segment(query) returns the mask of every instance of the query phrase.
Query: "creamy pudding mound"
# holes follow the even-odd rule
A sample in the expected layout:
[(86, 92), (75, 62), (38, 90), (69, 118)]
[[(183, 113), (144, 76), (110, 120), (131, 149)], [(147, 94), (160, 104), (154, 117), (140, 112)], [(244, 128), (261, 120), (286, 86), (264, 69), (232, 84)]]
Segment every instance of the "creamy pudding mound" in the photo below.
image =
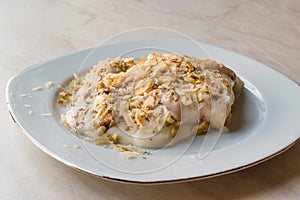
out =
[[(231, 119), (231, 111), (237, 95), (243, 88), (243, 83), (237, 75), (232, 70), (213, 60), (178, 54), (163, 54), (151, 53), (146, 57), (142, 56), (138, 61), (132, 58), (124, 58), (106, 59), (93, 66), (85, 76), (79, 77), (75, 74), (72, 80), (66, 88), (62, 88), (59, 94), (58, 103), (66, 107), (66, 113), (61, 116), (61, 121), (66, 127), (79, 134), (87, 140), (100, 144), (110, 143), (131, 144), (139, 147), (152, 148), (159, 148), (168, 144), (175, 138), (183, 139), (196, 134), (205, 134), (209, 128), (224, 130)], [(178, 131), (183, 127), (192, 127), (192, 131)]]

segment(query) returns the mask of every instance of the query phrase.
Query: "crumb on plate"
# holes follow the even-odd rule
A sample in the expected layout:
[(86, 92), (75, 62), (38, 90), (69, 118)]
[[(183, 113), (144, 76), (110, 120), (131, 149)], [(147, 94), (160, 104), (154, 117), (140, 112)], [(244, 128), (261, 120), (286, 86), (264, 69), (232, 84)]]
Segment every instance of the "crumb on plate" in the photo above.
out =
[(29, 93), (23, 93), (25, 94), (21, 94), (20, 97), (23, 98), (24, 98), (30, 95)]
[(40, 114), (45, 117), (48, 117), (52, 116), (52, 113), (42, 113), (44, 114)]
[(53, 81), (49, 81), (45, 83), (45, 86), (49, 89), (54, 85)]
[(43, 88), (42, 86), (38, 86), (32, 89), (32, 90), (36, 91), (40, 91), (44, 89)]

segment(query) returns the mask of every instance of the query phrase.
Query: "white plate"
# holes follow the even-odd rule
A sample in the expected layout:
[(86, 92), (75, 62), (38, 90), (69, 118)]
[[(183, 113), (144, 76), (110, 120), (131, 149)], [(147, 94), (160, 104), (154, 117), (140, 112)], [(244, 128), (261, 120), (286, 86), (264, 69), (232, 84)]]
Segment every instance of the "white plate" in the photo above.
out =
[[(245, 88), (234, 109), (233, 122), (230, 132), (222, 135), (212, 152), (203, 159), (198, 159), (197, 155), (204, 136), (198, 136), (188, 150), (182, 152), (181, 144), (159, 151), (155, 151), (145, 159), (140, 158), (129, 160), (123, 159), (118, 152), (103, 148), (83, 141), (63, 128), (59, 122), (59, 116), (63, 109), (55, 103), (57, 92), (56, 85), (65, 84), (74, 72), (83, 71), (99, 60), (120, 55), (134, 57), (145, 55), (154, 50), (161, 49), (183, 53), (200, 57), (207, 57), (192, 41), (177, 39), (155, 39), (105, 45), (92, 52), (84, 66), (80, 66), (82, 62), (90, 52), (92, 48), (79, 51), (30, 67), (14, 76), (7, 85), (6, 92), (9, 110), (13, 118), (23, 131), (35, 144), (49, 155), (70, 166), (100, 177), (121, 181), (139, 183), (157, 183), (190, 180), (215, 176), (239, 170), (257, 164), (282, 152), (298, 140), (300, 133), (299, 123), (300, 115), (300, 91), (298, 85), (278, 72), (256, 61), (243, 56), (211, 45), (198, 43), (216, 60), (233, 69), (245, 81)], [(55, 85), (50, 90), (43, 85), (48, 81), (53, 81)], [(32, 88), (40, 85), (45, 87), (40, 91), (33, 91)], [(42, 113), (52, 113), (53, 117), (42, 117)], [(28, 92), (29, 96), (23, 97), (19, 96)], [(77, 150), (73, 145), (77, 145), (82, 148)], [(33, 114), (29, 116), (28, 111), (32, 110)], [(31, 108), (25, 107), (25, 104), (31, 105)], [(63, 147), (70, 144), (71, 148)]]

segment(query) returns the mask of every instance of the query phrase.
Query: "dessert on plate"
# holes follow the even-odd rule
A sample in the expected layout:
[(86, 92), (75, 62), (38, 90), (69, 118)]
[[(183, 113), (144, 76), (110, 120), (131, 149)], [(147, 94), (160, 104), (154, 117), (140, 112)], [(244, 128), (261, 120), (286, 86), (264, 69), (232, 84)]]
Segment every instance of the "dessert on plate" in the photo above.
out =
[[(66, 88), (63, 88), (59, 95), (58, 103), (67, 107), (66, 113), (61, 116), (61, 121), (66, 127), (90, 140), (100, 144), (108, 141), (113, 143), (130, 144), (141, 147), (150, 148), (159, 148), (168, 144), (175, 138), (185, 138), (197, 134), (206, 133), (209, 128), (223, 129), (230, 122), (232, 107), (237, 95), (243, 89), (243, 83), (237, 75), (232, 70), (213, 60), (200, 58), (179, 54), (163, 54), (151, 53), (146, 57), (142, 57), (138, 60), (131, 58), (124, 58), (106, 59), (93, 66), (85, 76), (79, 77), (75, 74), (73, 79)], [(183, 126), (190, 126), (195, 131), (178, 131)]]

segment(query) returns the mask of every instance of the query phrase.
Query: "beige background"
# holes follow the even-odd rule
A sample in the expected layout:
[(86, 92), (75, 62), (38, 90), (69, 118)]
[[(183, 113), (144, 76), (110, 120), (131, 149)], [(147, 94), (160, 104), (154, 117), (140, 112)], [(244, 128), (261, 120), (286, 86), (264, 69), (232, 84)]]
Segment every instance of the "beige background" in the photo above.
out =
[(219, 177), (194, 182), (156, 186), (127, 185), (99, 179), (72, 169), (46, 155), (29, 141), (17, 128), (9, 116), (5, 103), (4, 96), (5, 85), (11, 76), (29, 66), (69, 52), (90, 46), (95, 45), (113, 34), (132, 28), (144, 26), (160, 26), (182, 31), (199, 41), (208, 43), (237, 52), (257, 60), (285, 74), (300, 84), (300, 1), (267, 0), (263, 1), (216, 1), (141, 1), (97, 1), (63, 0), (59, 1), (41, 0), (29, 0), (9, 1), (1, 0), (0, 5), (0, 81), (1, 90), (0, 121), (0, 199), (157, 199), (298, 199), (300, 195), (300, 143), (296, 144), (293, 148), (279, 156), (257, 166), (235, 173)]

